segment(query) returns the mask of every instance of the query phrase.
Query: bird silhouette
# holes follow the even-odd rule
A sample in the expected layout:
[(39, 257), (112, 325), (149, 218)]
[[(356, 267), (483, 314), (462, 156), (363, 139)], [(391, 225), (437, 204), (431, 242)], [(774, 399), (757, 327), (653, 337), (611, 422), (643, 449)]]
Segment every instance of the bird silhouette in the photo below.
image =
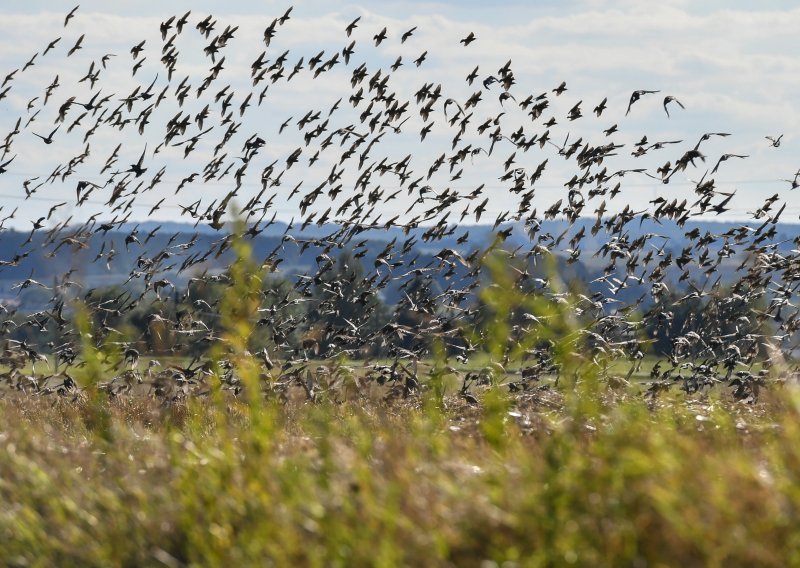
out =
[(7, 160), (4, 162), (0, 163), (0, 174), (6, 173), (8, 170), (7, 171), (7, 166), (12, 162), (13, 162), (16, 157), (16, 155), (11, 158)]
[(465, 47), (477, 39), (472, 31), (465, 38), (461, 39), (459, 43), (462, 43)]
[(380, 32), (373, 37), (375, 44), (376, 47), (380, 45), (387, 37), (387, 29), (385, 26)]
[(77, 5), (66, 15), (64, 21), (63, 26), (66, 27), (68, 23), (74, 16), (78, 9), (79, 9), (80, 5)]
[(36, 133), (32, 134), (43, 140), (44, 143), (49, 145), (53, 143), (53, 135), (57, 132), (61, 125), (59, 124), (56, 128), (51, 131), (46, 137)]
[(764, 137), (769, 141), (770, 141), (772, 147), (780, 147), (781, 141), (783, 134), (780, 135), (776, 137), (768, 136)]
[(86, 34), (82, 34), (78, 39), (74, 45), (69, 50), (67, 54), (67, 57), (71, 56), (71, 55), (77, 51), (77, 50), (82, 49), (82, 43), (84, 39), (85, 35)]
[(717, 172), (720, 164), (725, 161), (733, 157), (742, 159), (750, 157), (746, 155), (732, 154), (723, 154), (718, 160), (711, 172), (712, 175)]
[(626, 116), (628, 115), (633, 104), (639, 100), (643, 95), (647, 94), (651, 94), (661, 92), (657, 90), (635, 90), (631, 95), (625, 115)]
[(676, 103), (681, 109), (685, 109), (684, 105), (675, 97), (670, 95), (664, 98), (663, 105), (666, 114), (669, 118), (668, 104), (672, 102)]
[(361, 17), (359, 16), (354, 19), (346, 28), (347, 37), (350, 37), (352, 33), (357, 26), (358, 22), (360, 21)]
[(401, 39), (401, 44), (406, 42), (413, 34), (416, 30), (418, 26), (414, 26), (402, 34)]

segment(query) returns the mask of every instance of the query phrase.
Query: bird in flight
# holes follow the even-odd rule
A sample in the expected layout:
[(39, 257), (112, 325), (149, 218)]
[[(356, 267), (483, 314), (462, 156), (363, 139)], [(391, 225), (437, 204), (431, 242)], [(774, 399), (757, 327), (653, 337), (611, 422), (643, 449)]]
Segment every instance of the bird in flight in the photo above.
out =
[(631, 95), (627, 109), (625, 115), (626, 117), (629, 113), (632, 105), (639, 100), (643, 95), (647, 94), (651, 94), (661, 92), (658, 90), (635, 90)]
[(606, 96), (594, 109), (594, 112), (598, 118), (600, 116), (606, 108), (607, 98)]
[(67, 57), (71, 56), (74, 52), (82, 48), (81, 45), (83, 40), (86, 34), (82, 34), (78, 39), (72, 48), (68, 51), (67, 56)]
[(669, 103), (674, 102), (683, 109), (685, 109), (684, 105), (675, 97), (670, 95), (665, 97), (663, 103), (663, 107), (668, 117), (670, 117), (668, 106)]
[(47, 47), (42, 54), (42, 56), (46, 55), (50, 50), (52, 50), (61, 39), (61, 37), (59, 37), (49, 43)]
[(346, 33), (348, 37), (350, 37), (353, 31), (357, 26), (358, 22), (359, 22), (361, 18), (360, 16), (356, 18), (346, 27)]
[(0, 163), (0, 174), (8, 172), (7, 171), (6, 165), (7, 166), (12, 162), (13, 162), (16, 157), (16, 155), (10, 159), (2, 163)]
[(709, 140), (712, 136), (725, 137), (730, 136), (730, 133), (718, 132), (710, 132), (702, 135), (694, 148), (696, 151), (702, 142)]
[(375, 44), (376, 47), (387, 38), (387, 29), (385, 26), (380, 32), (373, 37)]
[(721, 156), (711, 172), (712, 176), (717, 171), (720, 165), (724, 161), (726, 161), (731, 158), (738, 158), (743, 159), (749, 157), (748, 155), (740, 155), (736, 154), (726, 153)]
[(770, 141), (772, 147), (776, 147), (776, 148), (780, 146), (782, 137), (783, 137), (783, 134), (780, 135), (776, 137), (770, 136), (766, 136), (765, 138), (769, 141)]
[(476, 35), (472, 32), (470, 32), (465, 38), (461, 39), (459, 43), (465, 44), (463, 46), (467, 46), (471, 43), (476, 40)]
[(286, 11), (283, 16), (280, 17), (278, 21), (280, 25), (284, 24), (290, 19), (290, 15), (293, 10), (294, 6), (290, 6)]
[(53, 136), (59, 129), (61, 125), (60, 123), (55, 129), (51, 132), (46, 137), (36, 133), (31, 133), (43, 140), (45, 144), (49, 144), (48, 145), (53, 143)]
[(67, 14), (64, 20), (64, 27), (66, 27), (70, 19), (73, 18), (77, 10), (79, 9), (80, 5), (77, 5)]
[(143, 168), (143, 163), (147, 147), (146, 145), (137, 163), (135, 164), (131, 164), (130, 168), (125, 173), (134, 173), (135, 177), (139, 177), (144, 174), (147, 170), (147, 168)]

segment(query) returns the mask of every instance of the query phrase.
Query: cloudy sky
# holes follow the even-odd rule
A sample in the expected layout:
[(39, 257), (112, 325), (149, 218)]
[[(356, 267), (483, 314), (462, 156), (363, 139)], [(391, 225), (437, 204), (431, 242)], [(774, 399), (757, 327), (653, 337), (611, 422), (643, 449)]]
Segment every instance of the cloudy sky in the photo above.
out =
[[(318, 148), (307, 146), (296, 122), (310, 111), (321, 110), (323, 120), (338, 98), (344, 99), (330, 119), (329, 132), (357, 122), (367, 102), (355, 109), (349, 104), (351, 71), (363, 62), (372, 76), (379, 68), (392, 76), (388, 87), (401, 100), (413, 99), (401, 132), (388, 131), (372, 151), (376, 160), (398, 161), (411, 153), (413, 169), (423, 176), (440, 154), (452, 155), (453, 129), (446, 124), (442, 103), (449, 97), (462, 104), (477, 91), (484, 91), (463, 142), (486, 148), (488, 141), (474, 132), (476, 126), (502, 112), (503, 135), (524, 126), (526, 136), (544, 132), (543, 122), (552, 116), (556, 122), (549, 130), (552, 141), (625, 144), (608, 163), (609, 171), (645, 167), (652, 173), (667, 160), (673, 163), (706, 132), (730, 132), (727, 138), (712, 138), (702, 146), (708, 161), (675, 176), (668, 186), (643, 174), (626, 174), (621, 195), (607, 206), (612, 211), (629, 204), (643, 210), (655, 196), (692, 200), (692, 185), (726, 153), (749, 156), (724, 162), (714, 176), (721, 191), (736, 192), (726, 219), (743, 219), (775, 192), (788, 203), (783, 221), (798, 222), (800, 198), (789, 182), (800, 167), (800, 60), (795, 56), (800, 9), (794, 2), (588, 0), (492, 3), (475, 1), (339, 3), (316, 1), (298, 3), (267, 49), (262, 40), (264, 29), (290, 5), (263, 0), (226, 2), (84, 1), (65, 28), (64, 17), (74, 3), (33, 0), (3, 4), (0, 20), (0, 80), (17, 69), (0, 104), (0, 143), (20, 119), (22, 123), (1, 163), (16, 155), (0, 178), (0, 219), (18, 207), (11, 225), (25, 228), (62, 201), (46, 224), (114, 214), (106, 204), (114, 184), (97, 189), (82, 207), (76, 207), (75, 183), (84, 179), (103, 186), (113, 171), (128, 169), (147, 147), (146, 185), (164, 167), (160, 182), (134, 196), (130, 219), (180, 220), (182, 208), (200, 199), (205, 206), (234, 188), (233, 176), (189, 183), (176, 195), (179, 182), (208, 163), (225, 131), (215, 94), (228, 85), (235, 121), (242, 125), (226, 147), (223, 167), (239, 168), (243, 141), (255, 133), (267, 141), (249, 170), (236, 199), (242, 204), (259, 192), (261, 170), (276, 159), (279, 171), (295, 148), (304, 147), (300, 160), (265, 196), (276, 195), (270, 210), (282, 218), (300, 217), (299, 199), (326, 178), (344, 150), (322, 152), (312, 167), (307, 164)], [(516, 151), (513, 164), (530, 172), (547, 158), (547, 173), (537, 184), (533, 206), (544, 209), (567, 194), (563, 184), (579, 171), (550, 144), (523, 153), (504, 140), (489, 157), (482, 152), (463, 163), (464, 175), (454, 181), (446, 167), (427, 182), (435, 193), (449, 188), (464, 195), (483, 182), (490, 199), (483, 223), (517, 206), (500, 177), (504, 162)], [(72, 95), (78, 103), (110, 95), (107, 114), (138, 86), (142, 92), (153, 82), (155, 95), (168, 86), (166, 101), (154, 109), (141, 136), (133, 123), (120, 130), (102, 124), (89, 140), (91, 155), (68, 176), (47, 182), (52, 172), (85, 150), (84, 136), (97, 117), (91, 113), (66, 132), (84, 110), (74, 104), (49, 146), (33, 134), (48, 135), (55, 127), (59, 107)], [(164, 137), (166, 122), (179, 112), (193, 116), (210, 102), (212, 129), (184, 159), (184, 146), (167, 146), (152, 154)], [(509, 92), (518, 100), (548, 91), (551, 104), (536, 125), (510, 100), (499, 102), (500, 87), (483, 88), (480, 82), (510, 60), (516, 83)], [(211, 13), (217, 21), (212, 37), (228, 26), (239, 28), (216, 58), (226, 57), (222, 72), (201, 98), (195, 91), (214, 63), (202, 52), (208, 41), (194, 26)], [(269, 65), (286, 50), (286, 75), (303, 56), (305, 65), (295, 78), (270, 84), (261, 107), (255, 104), (268, 80), (253, 87), (249, 66), (265, 49)], [(163, 43), (158, 24), (191, 9), (188, 25), (174, 43), (180, 52), (174, 76), (169, 80), (161, 59)], [(419, 130), (425, 125), (412, 96), (424, 83), (442, 84), (442, 96), (434, 110), (431, 135), (421, 144)], [(350, 65), (338, 64), (315, 79), (307, 61), (324, 49), (323, 62), (354, 40), (357, 44)], [(315, 203), (320, 210), (342, 202), (358, 175), (358, 156), (347, 161), (341, 196)], [(383, 219), (404, 213), (418, 195), (404, 191), (384, 206)], [(645, 135), (650, 142), (682, 141), (638, 158), (631, 156), (635, 143)], [(182, 108), (174, 99), (175, 89), (186, 76), (193, 92)], [(632, 90), (660, 90), (643, 98), (624, 116)], [(396, 176), (373, 181), (389, 195), (399, 188)], [(103, 175), (99, 173), (117, 144), (121, 144), (117, 163)], [(669, 118), (661, 105), (665, 95), (675, 96), (686, 109), (672, 105)], [(101, 71), (94, 89), (84, 78), (93, 63)], [(58, 74), (60, 85), (43, 107), (44, 91)], [(566, 115), (580, 101), (583, 117), (571, 122)], [(170, 142), (179, 142), (201, 132), (194, 120), (184, 136)], [(598, 118), (591, 110), (607, 96), (607, 110)], [(377, 47), (372, 39), (385, 25), (388, 38)], [(130, 117), (134, 118), (153, 101), (138, 101)], [(472, 31), (478, 39), (466, 48), (458, 42)], [(136, 61), (129, 50), (144, 39), (144, 49)], [(464, 78), (478, 65), (478, 80), (469, 86)], [(361, 17), (351, 39), (346, 36), (345, 26)], [(238, 107), (251, 92), (251, 105), (241, 117)], [(67, 53), (83, 33), (82, 48), (67, 58)], [(551, 91), (564, 80), (568, 89), (557, 98)], [(775, 148), (764, 137), (782, 135), (780, 146)], [(620, 131), (609, 138), (602, 132), (615, 123)], [(417, 31), (403, 44), (399, 37), (414, 26)], [(63, 38), (46, 56), (44, 49), (57, 37)], [(427, 58), (418, 68), (412, 62), (427, 50)], [(403, 65), (393, 73), (388, 67), (400, 57)], [(25, 180), (35, 191), (26, 199)], [(290, 125), (279, 135), (280, 126), (291, 117)], [(290, 191), (302, 181), (302, 189), (292, 196)], [(146, 57), (134, 76), (132, 67)], [(38, 52), (30, 68), (21, 68)]]

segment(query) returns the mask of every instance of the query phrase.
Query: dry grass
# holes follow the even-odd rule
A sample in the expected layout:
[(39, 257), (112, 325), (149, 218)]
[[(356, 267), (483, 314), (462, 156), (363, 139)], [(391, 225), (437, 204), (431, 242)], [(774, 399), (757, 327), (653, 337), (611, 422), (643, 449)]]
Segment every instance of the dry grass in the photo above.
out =
[[(753, 405), (681, 396), (649, 407), (638, 397), (601, 395), (592, 415), (579, 414), (555, 392), (513, 401), (486, 390), (480, 409), (452, 399), (440, 405), (429, 397), (389, 404), (229, 404), (224, 410), (205, 400), (163, 407), (148, 399), (72, 403), (65, 400), (8, 397), (0, 403), (0, 437), (4, 450), (0, 463), (0, 549), (9, 565), (170, 565), (234, 563), (238, 565), (476, 565), (485, 560), (533, 565), (576, 563), (583, 565), (797, 565), (800, 516), (800, 459), (797, 397), (786, 387)], [(95, 419), (98, 411), (109, 414), (106, 422)]]

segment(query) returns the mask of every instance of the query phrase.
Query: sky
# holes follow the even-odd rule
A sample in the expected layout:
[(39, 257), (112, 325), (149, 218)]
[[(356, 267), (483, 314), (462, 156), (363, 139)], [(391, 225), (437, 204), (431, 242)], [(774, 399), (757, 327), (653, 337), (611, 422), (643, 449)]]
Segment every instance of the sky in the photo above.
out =
[[(22, 127), (1, 163), (16, 155), (0, 179), (0, 218), (17, 211), (5, 225), (29, 230), (33, 221), (50, 214), (43, 227), (96, 214), (102, 219), (115, 215), (106, 204), (113, 184), (97, 189), (85, 204), (76, 206), (76, 181), (85, 179), (103, 187), (111, 172), (128, 168), (147, 149), (146, 184), (163, 167), (160, 183), (136, 196), (130, 220), (190, 220), (181, 209), (194, 202), (213, 203), (233, 188), (232, 175), (205, 183), (191, 182), (175, 194), (179, 181), (206, 165), (225, 130), (213, 96), (228, 84), (239, 132), (227, 146), (225, 164), (239, 168), (243, 141), (256, 134), (267, 142), (249, 168), (236, 199), (241, 205), (261, 190), (260, 171), (275, 159), (280, 169), (295, 148), (304, 147), (300, 160), (265, 196), (276, 195), (268, 212), (282, 219), (301, 218), (299, 199), (326, 178), (342, 153), (323, 151), (313, 166), (307, 165), (316, 147), (306, 147), (296, 122), (309, 111), (320, 110), (323, 118), (338, 98), (344, 99), (330, 119), (329, 132), (355, 123), (367, 102), (355, 109), (349, 104), (351, 71), (363, 62), (371, 75), (381, 68), (399, 99), (413, 99), (401, 133), (390, 131), (376, 146), (373, 156), (395, 162), (410, 154), (414, 170), (422, 176), (440, 154), (452, 155), (453, 129), (445, 124), (443, 102), (449, 97), (462, 104), (476, 91), (483, 91), (463, 143), (486, 149), (489, 141), (473, 132), (476, 125), (503, 112), (503, 134), (508, 136), (522, 124), (527, 136), (546, 130), (541, 124), (551, 116), (557, 121), (549, 130), (553, 143), (524, 153), (502, 140), (491, 155), (475, 154), (463, 164), (464, 176), (453, 181), (446, 167), (426, 182), (436, 194), (449, 188), (464, 196), (483, 182), (490, 199), (482, 222), (493, 221), (500, 212), (516, 209), (518, 198), (498, 179), (509, 156), (530, 174), (545, 158), (549, 163), (531, 205), (542, 210), (567, 195), (564, 185), (577, 171), (575, 164), (560, 157), (556, 146), (565, 141), (624, 144), (608, 162), (609, 171), (646, 167), (650, 173), (669, 159), (673, 163), (706, 132), (731, 133), (702, 143), (707, 161), (674, 176), (669, 185), (640, 173), (621, 176), (622, 193), (607, 205), (611, 212), (626, 206), (645, 211), (655, 197), (693, 199), (692, 186), (726, 153), (747, 156), (722, 163), (714, 176), (719, 191), (736, 192), (722, 220), (743, 220), (773, 193), (787, 202), (783, 222), (799, 222), (800, 188), (792, 190), (790, 182), (800, 168), (800, 60), (796, 56), (796, 31), (800, 25), (800, 6), (792, 2), (570, 0), (531, 2), (298, 2), (268, 48), (262, 40), (264, 29), (291, 5), (262, 0), (225, 2), (83, 1), (65, 28), (64, 17), (76, 4), (35, 0), (4, 4), (0, 10), (0, 79), (18, 68), (0, 105), (0, 143), (20, 118)], [(59, 106), (73, 95), (78, 103), (110, 95), (109, 111), (138, 86), (143, 91), (153, 81), (156, 94), (169, 85), (167, 100), (153, 111), (142, 135), (134, 124), (119, 130), (101, 125), (89, 140), (90, 156), (69, 176), (40, 186), (26, 199), (25, 183), (34, 188), (56, 169), (84, 151), (84, 134), (94, 123), (91, 113), (67, 133), (83, 110), (74, 104), (50, 145), (40, 140), (54, 129)], [(179, 112), (194, 116), (209, 102), (213, 128), (185, 159), (183, 146), (165, 146), (152, 155), (165, 133), (164, 124)], [(500, 104), (497, 84), (485, 90), (480, 82), (510, 60), (516, 83), (510, 91), (517, 101), (548, 91), (551, 105), (536, 125), (509, 99)], [(193, 93), (213, 64), (202, 50), (208, 42), (194, 27), (210, 13), (218, 20), (212, 37), (229, 25), (239, 27), (217, 58), (225, 57), (223, 71), (199, 100)], [(261, 107), (254, 104), (266, 82), (252, 87), (249, 66), (264, 49), (270, 63), (287, 49), (286, 74), (302, 56), (306, 67), (288, 83), (285, 77), (270, 85)], [(170, 81), (162, 63), (159, 23), (190, 10), (189, 23), (176, 41), (180, 59)], [(422, 144), (419, 133), (423, 125), (412, 96), (424, 83), (442, 84), (442, 96), (434, 110), (431, 134)], [(405, 212), (419, 196), (401, 189), (395, 176), (382, 177), (373, 181), (388, 194), (403, 190), (381, 210), (383, 220)], [(355, 39), (354, 56), (315, 79), (306, 62), (322, 49), (327, 59)], [(344, 163), (343, 190), (338, 198), (318, 200), (310, 210), (337, 209), (358, 177), (357, 156)], [(638, 158), (631, 156), (635, 142), (645, 136), (651, 141), (682, 141)], [(178, 107), (172, 94), (185, 76), (194, 87), (184, 107)], [(95, 87), (79, 79), (109, 54)], [(632, 91), (640, 89), (660, 91), (643, 97), (624, 116)], [(117, 144), (121, 144), (117, 164), (101, 176), (99, 172)], [(665, 95), (675, 96), (686, 109), (671, 105), (669, 118), (661, 105)], [(58, 74), (60, 85), (43, 107), (44, 90)], [(584, 117), (570, 122), (566, 114), (579, 101)], [(174, 143), (190, 138), (201, 130), (194, 122)], [(385, 26), (388, 38), (377, 48), (371, 38)], [(241, 118), (237, 108), (252, 91), (252, 105)], [(607, 96), (607, 110), (598, 118), (591, 110)], [(140, 59), (134, 60), (129, 50), (145, 39)], [(345, 26), (358, 16), (362, 18), (350, 39)], [(67, 50), (85, 33), (81, 48), (68, 58)], [(472, 31), (478, 39), (466, 47), (458, 42)], [(478, 65), (478, 79), (470, 86), (464, 78)], [(551, 91), (564, 80), (568, 89), (557, 98)], [(620, 131), (609, 138), (602, 132), (615, 123)], [(43, 49), (57, 37), (63, 38), (46, 56)], [(428, 58), (418, 67), (411, 62), (426, 50)], [(400, 56), (404, 64), (394, 73), (388, 67)], [(402, 33), (416, 26), (415, 34), (401, 44)], [(776, 148), (764, 137), (784, 135)], [(132, 118), (151, 101), (137, 101)], [(451, 220), (456, 222), (463, 207), (456, 206)], [(35, 52), (34, 65), (21, 72)], [(132, 66), (146, 58), (133, 77)], [(302, 189), (292, 196), (292, 189), (302, 181)], [(464, 222), (476, 222), (471, 212)]]

